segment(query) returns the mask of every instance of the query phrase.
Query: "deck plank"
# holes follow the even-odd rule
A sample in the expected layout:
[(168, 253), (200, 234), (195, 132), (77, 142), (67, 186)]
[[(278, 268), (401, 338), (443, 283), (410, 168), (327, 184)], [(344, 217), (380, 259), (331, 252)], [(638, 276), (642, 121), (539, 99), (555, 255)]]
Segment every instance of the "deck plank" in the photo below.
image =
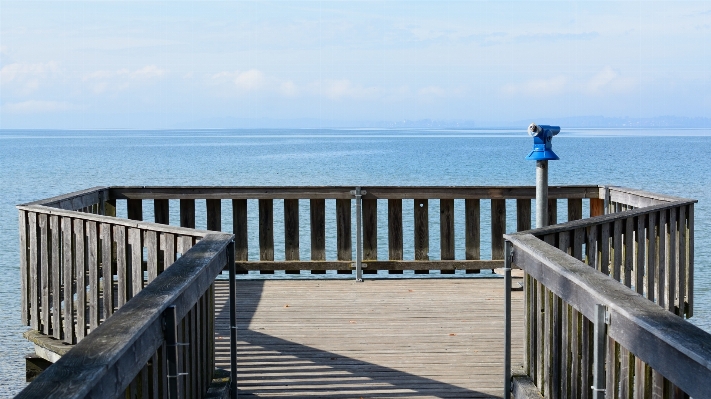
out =
[[(363, 283), (340, 280), (238, 280), (238, 384), (241, 397), (297, 397), (348, 398), (355, 397), (478, 398), (501, 397), (503, 385), (503, 279), (413, 279), (409, 280), (367, 280)], [(228, 289), (226, 280), (216, 283), (216, 367), (229, 369), (229, 315), (227, 307)], [(512, 292), (513, 331), (512, 365), (521, 364), (523, 353), (523, 296), (521, 292)]]

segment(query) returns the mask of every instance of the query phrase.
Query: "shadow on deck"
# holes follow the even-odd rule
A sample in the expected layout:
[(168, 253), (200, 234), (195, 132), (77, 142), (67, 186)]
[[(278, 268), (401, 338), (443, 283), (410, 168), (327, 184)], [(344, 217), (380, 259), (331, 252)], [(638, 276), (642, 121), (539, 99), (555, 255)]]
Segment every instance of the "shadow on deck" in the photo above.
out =
[[(503, 386), (503, 281), (492, 279), (440, 279), (436, 280), (369, 280), (364, 283), (338, 280), (286, 281), (238, 281), (238, 386), (241, 397), (310, 397), (351, 398), (355, 397), (478, 398), (501, 397)], [(229, 368), (227, 283), (219, 281), (216, 288), (216, 361), (218, 367)], [(514, 324), (514, 361), (522, 357), (522, 294), (517, 292), (513, 294)]]

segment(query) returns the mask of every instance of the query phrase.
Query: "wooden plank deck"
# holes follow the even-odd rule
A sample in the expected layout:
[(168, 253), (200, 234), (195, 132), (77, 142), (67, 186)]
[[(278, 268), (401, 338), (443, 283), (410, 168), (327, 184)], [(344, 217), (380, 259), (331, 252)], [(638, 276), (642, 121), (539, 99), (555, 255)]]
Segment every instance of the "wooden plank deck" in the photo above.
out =
[[(502, 397), (503, 383), (503, 279), (394, 279), (390, 280), (367, 280), (363, 283), (343, 280), (238, 280), (238, 384), (241, 397), (398, 398), (476, 398)], [(216, 365), (229, 370), (229, 313), (226, 305), (228, 286), (226, 280), (216, 283)], [(523, 294), (513, 291), (513, 336), (512, 363), (517, 365), (522, 357), (523, 331)]]

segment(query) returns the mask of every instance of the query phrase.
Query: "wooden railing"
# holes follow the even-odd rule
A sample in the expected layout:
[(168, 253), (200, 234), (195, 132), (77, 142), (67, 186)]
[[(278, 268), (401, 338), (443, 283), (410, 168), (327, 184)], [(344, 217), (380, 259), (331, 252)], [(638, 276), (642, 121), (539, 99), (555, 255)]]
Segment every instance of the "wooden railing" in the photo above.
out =
[(560, 224), (530, 231), (535, 236), (592, 266), (674, 313), (688, 317), (693, 316), (694, 204), (698, 201), (674, 197), (664, 196), (626, 188), (612, 187), (608, 191), (611, 198), (609, 202), (611, 213), (603, 216)]
[[(548, 224), (558, 223), (558, 199), (567, 199), (567, 223), (531, 231), (531, 203), (536, 188), (530, 187), (100, 187), (19, 206), (20, 219), (22, 322), (47, 335), (84, 349), (101, 339), (104, 330), (128, 328), (121, 344), (126, 349), (142, 340), (142, 333), (130, 329), (133, 318), (114, 323), (118, 314), (130, 313), (148, 305), (151, 316), (162, 315), (170, 304), (150, 302), (153, 289), (177, 265), (187, 268), (202, 264), (207, 270), (198, 285), (211, 284), (218, 272), (214, 262), (236, 266), (232, 270), (272, 273), (276, 270), (351, 273), (354, 265), (353, 224), (360, 228), (361, 245), (355, 245), (356, 259), (363, 259), (364, 273), (440, 270), (444, 274), (462, 270), (471, 272), (503, 266), (506, 228), (514, 225), (519, 233), (508, 237), (516, 247), (514, 263), (526, 270), (526, 355), (524, 369), (537, 391), (552, 397), (587, 397), (591, 370), (591, 317), (578, 301), (586, 294), (562, 293), (526, 266), (575, 259), (589, 263), (585, 270), (613, 280), (630, 295), (642, 294), (647, 297), (644, 313), (657, 304), (681, 316), (693, 314), (693, 201), (617, 187), (566, 186), (549, 188)], [(179, 369), (198, 365), (181, 384), (182, 392), (203, 393), (213, 370), (212, 332), (214, 309), (212, 288), (205, 288), (188, 308), (178, 311), (178, 342), (191, 340), (190, 350), (181, 353)], [(687, 386), (650, 354), (611, 333), (609, 359), (611, 397), (625, 397), (632, 392), (670, 390), (673, 384), (687, 391)], [(152, 335), (150, 349), (123, 375), (120, 379), (115, 392), (166, 392), (166, 347)], [(213, 232), (222, 230), (223, 199), (231, 202), (233, 242), (204, 260), (196, 249), (209, 238)], [(439, 201), (439, 260), (430, 254), (430, 199)], [(301, 260), (299, 212), (309, 212), (310, 261)], [(490, 225), (491, 256), (482, 260), (482, 225)], [(180, 227), (169, 226), (171, 213), (170, 200), (179, 200)], [(119, 351), (108, 357), (114, 364), (104, 363), (90, 373), (117, 367), (125, 353)], [(258, 235), (258, 260), (249, 260), (249, 234)], [(336, 239), (335, 254), (326, 253), (326, 231), (332, 231)], [(154, 223), (144, 222), (144, 203), (151, 199)], [(326, 218), (326, 201), (335, 201), (335, 218)], [(455, 224), (464, 227), (463, 242), (455, 244)], [(378, 245), (387, 242), (387, 260), (378, 259)], [(284, 217), (274, 220), (275, 201), (283, 205)], [(283, 250), (275, 244), (275, 231), (284, 233)], [(536, 256), (544, 250), (558, 256), (549, 261)], [(589, 199), (590, 219), (583, 219), (584, 199)], [(412, 241), (405, 241), (405, 225), (412, 225)], [(378, 230), (378, 216), (387, 218), (387, 228)], [(490, 209), (490, 219), (483, 218), (482, 199)], [(506, 210), (507, 200), (516, 200), (515, 212)], [(195, 230), (197, 220), (205, 220), (206, 231)], [(405, 259), (405, 242), (412, 251), (411, 259)], [(196, 200), (205, 200), (205, 209), (196, 209)], [(251, 220), (256, 221), (258, 231), (247, 230)], [(129, 299), (145, 296), (145, 306)], [(352, 206), (361, 211), (354, 224)], [(669, 351), (687, 351), (674, 343)], [(412, 201), (412, 208), (404, 210), (403, 201)], [(125, 207), (126, 219), (115, 217)], [(67, 368), (79, 358), (69, 357)], [(179, 289), (161, 284), (161, 290)], [(681, 324), (683, 331), (699, 334)], [(594, 292), (595, 299), (608, 294)]]
[(118, 396), (152, 398), (175, 397), (204, 397), (212, 380), (214, 369), (214, 279), (232, 260), (234, 236), (215, 233), (206, 236), (124, 305), (24, 389), (17, 398), (113, 398)]
[(615, 213), (505, 236), (513, 245), (513, 265), (525, 270), (525, 331), (523, 373), (536, 388), (528, 390), (522, 378), (515, 385), (517, 399), (530, 396), (525, 392), (535, 392), (549, 398), (598, 398), (590, 388), (593, 384), (593, 334), (596, 304), (606, 305), (612, 321), (608, 326), (603, 385), (607, 398), (682, 397), (685, 392), (696, 398), (707, 397), (711, 379), (711, 336), (681, 319), (693, 315), (693, 208), (696, 201), (618, 188), (608, 188), (608, 209)]
[[(535, 197), (535, 187), (362, 187), (362, 248), (353, 245), (352, 232), (357, 222), (352, 207), (357, 201), (355, 187), (111, 187), (108, 194), (112, 201), (126, 201), (127, 217), (139, 220), (143, 218), (144, 200), (153, 201), (154, 218), (157, 223), (168, 223), (171, 212), (169, 200), (179, 200), (181, 226), (194, 228), (196, 217), (206, 221), (207, 230), (230, 230), (236, 237), (236, 259), (238, 272), (258, 271), (262, 274), (282, 270), (292, 274), (308, 269), (313, 274), (323, 274), (327, 270), (336, 270), (340, 273), (351, 274), (360, 248), (364, 275), (386, 269), (392, 274), (402, 274), (404, 270), (413, 270), (417, 273), (427, 273), (431, 270), (440, 270), (444, 275), (460, 270), (475, 273), (482, 269), (495, 269), (503, 264), (503, 236), (508, 226), (516, 226), (517, 231), (531, 229), (531, 199)], [(557, 199), (569, 199), (569, 216), (582, 219), (583, 199), (599, 202), (599, 186), (563, 186), (549, 188), (551, 221), (557, 221)], [(430, 212), (432, 199), (439, 202), (439, 260), (431, 255), (430, 240)], [(308, 212), (310, 216), (309, 231), (310, 237), (309, 260), (300, 259), (300, 230), (306, 228), (299, 225), (299, 212)], [(258, 259), (249, 259), (249, 234), (258, 234)], [(222, 226), (223, 200), (231, 201), (231, 226)], [(326, 200), (335, 201), (335, 226), (327, 225)], [(334, 232), (336, 242), (334, 255), (326, 252), (326, 230)], [(489, 259), (482, 259), (482, 237), (490, 234), (491, 248)], [(455, 222), (464, 228), (464, 241), (456, 245), (460, 252), (455, 253)], [(516, 213), (507, 217), (506, 200), (516, 200)], [(275, 201), (283, 202), (283, 218), (275, 218)], [(388, 246), (387, 259), (378, 259), (378, 245)], [(258, 232), (248, 231), (248, 219), (258, 219)], [(275, 247), (275, 231), (283, 232), (283, 247)], [(412, 218), (412, 231), (404, 231), (404, 217)], [(490, 216), (482, 213), (482, 200), (489, 202)], [(411, 259), (404, 259), (404, 242), (411, 248)], [(205, 209), (196, 209), (196, 200), (205, 200)], [(412, 201), (412, 208), (403, 209), (403, 201)], [(248, 200), (256, 200), (256, 207), (248, 209)], [(482, 225), (490, 225), (490, 232), (483, 232)], [(464, 202), (454, 212), (456, 200)], [(386, 205), (387, 212), (377, 209)]]
[[(208, 232), (159, 224), (139, 222), (94, 214), (105, 209), (106, 197), (101, 196), (108, 191), (88, 191), (60, 197), (60, 201), (50, 200), (19, 206), (21, 291), (22, 322), (44, 334), (71, 344), (79, 342), (91, 331), (95, 329), (114, 312), (140, 291)], [(82, 214), (82, 210), (93, 212)], [(104, 201), (94, 202), (97, 198)]]
[[(195, 229), (196, 219), (203, 218), (209, 231), (221, 231), (222, 199), (232, 200), (232, 229), (236, 237), (235, 256), (238, 273), (256, 270), (266, 274), (285, 269), (287, 273), (310, 269), (312, 273), (323, 273), (328, 269), (351, 274), (353, 269), (352, 220), (351, 208), (355, 190), (348, 187), (97, 187), (19, 206), (21, 291), (22, 322), (42, 334), (72, 344), (79, 342), (170, 265), (208, 232)], [(384, 270), (399, 274), (408, 269), (426, 273), (433, 269), (449, 274), (460, 268), (470, 272), (499, 267), (503, 264), (503, 234), (514, 222), (518, 231), (529, 229), (531, 220), (531, 197), (535, 195), (534, 187), (369, 187), (362, 190), (362, 257), (366, 274)], [(581, 218), (583, 198), (591, 198), (591, 209), (596, 207), (600, 190), (597, 186), (572, 186), (550, 188), (551, 220), (557, 220), (557, 199), (567, 199), (569, 220)], [(310, 261), (299, 261), (299, 209), (308, 200), (310, 219)], [(439, 199), (440, 225), (440, 259), (430, 258), (429, 203), (431, 199)], [(336, 260), (326, 260), (326, 199), (335, 200), (335, 226), (328, 226), (336, 234)], [(413, 259), (404, 260), (403, 200), (411, 200)], [(259, 261), (248, 261), (248, 218), (258, 219)], [(491, 259), (481, 259), (482, 225), (490, 224)], [(284, 233), (283, 261), (275, 261), (274, 228), (276, 222)], [(455, 218), (464, 226), (464, 252), (455, 260)], [(378, 234), (378, 200), (387, 201), (387, 234)], [(180, 201), (180, 227), (169, 226), (171, 198)], [(152, 198), (155, 223), (143, 222), (143, 201)], [(274, 222), (274, 201), (283, 200), (284, 218)], [(387, 242), (389, 260), (378, 260), (378, 241)], [(516, 200), (515, 222), (506, 211), (506, 199)], [(489, 201), (490, 219), (486, 220), (481, 211), (482, 200)], [(117, 201), (123, 201), (127, 219), (117, 217)], [(196, 209), (196, 199), (206, 199), (204, 210)], [(248, 200), (256, 200), (259, 209), (247, 209)], [(464, 206), (455, 213), (455, 200), (462, 200)]]
[(40, 205), (65, 210), (97, 214), (105, 214), (104, 204), (109, 200), (109, 187), (94, 187), (87, 189), (78, 191), (25, 204), (24, 206)]

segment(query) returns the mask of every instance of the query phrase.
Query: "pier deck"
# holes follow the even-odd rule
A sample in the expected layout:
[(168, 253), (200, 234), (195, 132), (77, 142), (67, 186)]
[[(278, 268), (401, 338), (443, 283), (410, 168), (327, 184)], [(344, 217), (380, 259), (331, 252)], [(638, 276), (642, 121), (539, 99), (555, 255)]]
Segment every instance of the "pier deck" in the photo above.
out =
[[(694, 206), (698, 201), (617, 186), (549, 186), (548, 227), (531, 230), (531, 207), (536, 189), (530, 186), (210, 187), (98, 187), (19, 205), (21, 321), (31, 329), (27, 336), (40, 347), (35, 354), (53, 363), (18, 395), (19, 399), (112, 397), (153, 398), (213, 397), (222, 390), (248, 397), (319, 397), (323, 398), (410, 397), (501, 397), (509, 380), (515, 398), (585, 397), (592, 389), (609, 397), (710, 398), (711, 370), (711, 335), (683, 319), (694, 316)], [(373, 272), (397, 275), (415, 273), (468, 274), (508, 266), (525, 271), (524, 292), (513, 292), (513, 304), (506, 300), (503, 280), (467, 278), (423, 279), (369, 279)], [(241, 280), (217, 279), (226, 269), (233, 275), (254, 272), (270, 276), (276, 271), (349, 274), (349, 280)], [(513, 306), (513, 325), (505, 321), (504, 302)], [(238, 338), (228, 337), (231, 318), (237, 319)], [(225, 306), (231, 289), (236, 289), (235, 307)], [(558, 208), (560, 201), (567, 201), (567, 223)], [(234, 363), (229, 381), (216, 368), (228, 369)], [(42, 346), (51, 340), (68, 351)], [(353, 282), (362, 272), (367, 282)]]
[[(387, 279), (357, 283), (351, 280), (256, 280), (238, 282), (238, 384), (240, 397), (317, 397), (321, 398), (428, 397), (472, 398), (501, 397), (503, 386), (503, 279)], [(229, 370), (229, 315), (227, 307), (228, 287), (226, 280), (216, 283), (216, 365)], [(513, 293), (512, 357), (517, 364), (522, 357), (523, 296), (521, 291)]]

